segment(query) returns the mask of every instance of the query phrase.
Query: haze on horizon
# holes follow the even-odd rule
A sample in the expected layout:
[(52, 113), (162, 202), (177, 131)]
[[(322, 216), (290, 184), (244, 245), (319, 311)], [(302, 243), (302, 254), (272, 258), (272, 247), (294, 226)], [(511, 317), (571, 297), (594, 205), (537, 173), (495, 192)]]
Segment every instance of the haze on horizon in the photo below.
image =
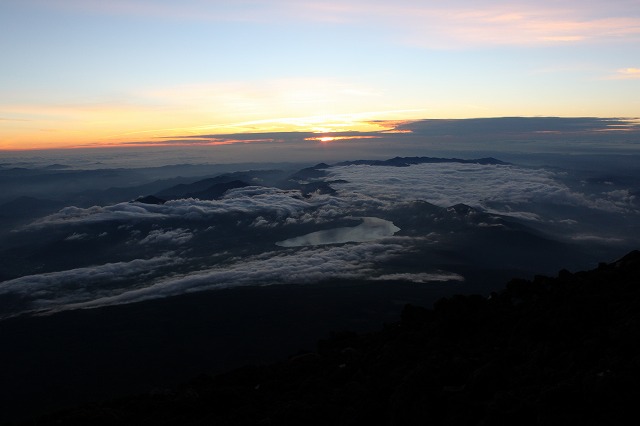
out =
[(468, 0), (446, 2), (402, 0), (393, 3), (357, 0), (319, 2), (280, 0), (249, 1), (157, 0), (4, 0), (0, 5), (0, 48), (3, 53), (3, 72), (0, 81), (0, 150), (114, 146), (124, 144), (155, 145), (186, 136), (287, 132), (331, 133), (348, 131), (377, 132), (395, 128), (396, 122), (420, 119), (522, 116), (598, 117), (636, 117), (640, 108), (640, 9), (634, 0), (580, 2)]

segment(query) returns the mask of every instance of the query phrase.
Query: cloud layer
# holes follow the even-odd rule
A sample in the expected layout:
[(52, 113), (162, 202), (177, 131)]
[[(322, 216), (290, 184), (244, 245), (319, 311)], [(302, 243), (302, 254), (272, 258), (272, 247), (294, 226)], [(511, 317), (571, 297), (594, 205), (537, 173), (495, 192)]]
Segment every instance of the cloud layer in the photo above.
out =
[[(378, 206), (382, 203), (389, 205), (403, 201), (423, 200), (442, 207), (446, 207), (461, 203), (485, 210), (517, 217), (526, 217), (533, 218), (530, 211), (520, 209), (539, 203), (583, 207), (611, 212), (623, 212), (631, 209), (634, 198), (626, 191), (613, 191), (595, 196), (589, 196), (571, 189), (559, 180), (557, 174), (543, 169), (533, 169), (507, 165), (491, 165), (448, 163), (440, 164), (420, 164), (402, 168), (381, 166), (355, 165), (329, 168), (330, 179), (343, 180), (348, 183), (335, 184), (341, 198), (350, 200), (350, 205), (355, 206), (359, 204)], [(496, 204), (507, 206), (496, 210)]]
[[(166, 254), (161, 256), (145, 259), (137, 259), (126, 262), (119, 262), (47, 273), (25, 276), (0, 283), (0, 297), (8, 296), (18, 305), (14, 312), (2, 311), (0, 316), (10, 316), (25, 311), (48, 309), (66, 304), (93, 299), (101, 294), (110, 294), (131, 286), (130, 280), (140, 277), (149, 279), (162, 269), (180, 264), (184, 260), (172, 254)], [(21, 301), (15, 302), (16, 297)]]
[[(398, 240), (397, 242), (385, 241), (322, 247), (277, 250), (248, 257), (231, 258), (222, 264), (205, 269), (163, 278), (154, 278), (150, 272), (184, 263), (185, 259), (167, 255), (146, 259), (76, 269), (52, 273), (27, 276), (0, 283), (0, 295), (11, 295), (20, 297), (22, 301), (14, 315), (20, 312), (39, 310), (49, 312), (135, 302), (177, 295), (181, 293), (250, 285), (271, 285), (288, 283), (305, 284), (331, 279), (374, 279), (382, 274), (381, 265), (414, 249)], [(145, 274), (147, 278), (132, 285), (131, 280)], [(390, 277), (391, 280), (399, 279), (412, 281), (411, 275), (400, 277)], [(426, 275), (417, 275), (415, 281), (424, 283)], [(430, 281), (441, 281), (439, 273), (435, 273)], [(458, 279), (452, 275), (449, 279)]]
[(160, 243), (181, 245), (189, 242), (193, 237), (193, 233), (187, 229), (179, 228), (178, 229), (168, 230), (152, 230), (146, 237), (139, 241), (139, 244), (156, 244)]
[[(96, 255), (89, 253), (79, 260), (85, 267), (25, 276), (0, 283), (0, 299), (7, 302), (3, 315), (7, 316), (29, 311), (52, 311), (128, 303), (198, 291), (252, 285), (301, 284), (340, 279), (428, 282), (461, 281), (465, 278), (459, 273), (437, 270), (398, 270), (395, 260), (404, 256), (408, 265), (414, 265), (412, 255), (440, 244), (467, 244), (462, 236), (454, 237), (458, 222), (469, 219), (455, 212), (448, 213), (423, 203), (415, 212), (404, 209), (417, 199), (442, 207), (463, 203), (486, 211), (534, 221), (574, 236), (572, 242), (620, 243), (619, 237), (583, 227), (583, 216), (594, 214), (595, 223), (637, 213), (635, 193), (606, 180), (589, 193), (585, 182), (571, 182), (563, 173), (511, 165), (449, 163), (417, 164), (404, 167), (357, 165), (327, 167), (324, 179), (338, 191), (334, 195), (313, 193), (306, 199), (299, 191), (255, 186), (230, 190), (220, 200), (177, 199), (162, 204), (124, 203), (86, 208), (68, 207), (34, 222), (22, 236), (36, 240), (42, 231), (72, 254), (91, 238)], [(469, 220), (466, 226), (499, 232), (507, 227), (499, 223)], [(102, 263), (120, 248), (124, 251), (118, 254), (131, 261)], [(400, 230), (392, 222), (408, 224), (406, 234), (393, 235)], [(361, 225), (346, 227), (358, 217), (364, 218)], [(56, 270), (55, 260), (43, 270)]]
[(284, 217), (301, 214), (306, 210), (313, 208), (313, 200), (305, 200), (298, 191), (288, 191), (275, 188), (259, 187), (247, 187), (238, 189), (229, 190), (221, 200), (178, 199), (169, 201), (162, 205), (135, 203), (120, 203), (108, 206), (94, 206), (89, 208), (67, 207), (54, 214), (34, 222), (32, 226), (90, 223), (109, 221), (126, 221), (152, 219), (156, 220), (174, 218), (193, 220), (203, 219), (215, 215), (233, 213), (241, 213), (254, 214), (262, 212)]

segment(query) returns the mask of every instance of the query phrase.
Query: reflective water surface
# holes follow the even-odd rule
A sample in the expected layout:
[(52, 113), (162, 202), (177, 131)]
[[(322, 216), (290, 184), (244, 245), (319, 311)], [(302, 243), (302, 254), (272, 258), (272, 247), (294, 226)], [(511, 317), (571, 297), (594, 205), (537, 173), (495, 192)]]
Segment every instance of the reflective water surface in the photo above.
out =
[(383, 219), (372, 217), (364, 217), (361, 224), (354, 227), (343, 227), (315, 232), (278, 242), (276, 245), (284, 247), (291, 247), (310, 246), (354, 242), (362, 242), (371, 241), (394, 235), (400, 229), (391, 222)]

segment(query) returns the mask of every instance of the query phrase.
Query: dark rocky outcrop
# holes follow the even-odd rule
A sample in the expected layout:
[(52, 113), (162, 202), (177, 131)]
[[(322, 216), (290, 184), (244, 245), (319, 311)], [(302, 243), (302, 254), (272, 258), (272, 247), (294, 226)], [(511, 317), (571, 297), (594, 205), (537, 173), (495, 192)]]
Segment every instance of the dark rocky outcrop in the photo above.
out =
[(533, 280), (511, 280), (504, 290), (488, 298), (474, 295), (443, 298), (430, 309), (406, 305), (399, 322), (387, 325), (379, 332), (361, 335), (349, 332), (336, 333), (318, 343), (316, 352), (296, 355), (281, 363), (264, 366), (250, 366), (214, 377), (202, 376), (179, 388), (156, 390), (148, 394), (91, 405), (41, 418), (37, 424), (108, 425), (124, 424), (185, 425), (215, 424), (222, 425), (509, 425), (628, 424), (636, 410), (636, 383), (640, 373), (640, 251), (635, 251), (610, 264), (602, 263), (593, 271), (573, 273), (563, 270), (554, 278), (538, 276)]
[(145, 204), (160, 205), (164, 204), (167, 201), (160, 198), (156, 197), (152, 195), (147, 195), (149, 196), (142, 196), (133, 201), (134, 202)]

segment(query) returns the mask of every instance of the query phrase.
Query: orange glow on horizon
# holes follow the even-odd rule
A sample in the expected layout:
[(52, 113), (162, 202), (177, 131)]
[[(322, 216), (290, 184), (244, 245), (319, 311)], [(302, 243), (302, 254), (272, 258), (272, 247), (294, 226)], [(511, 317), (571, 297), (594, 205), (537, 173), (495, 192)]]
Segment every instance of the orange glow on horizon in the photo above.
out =
[(344, 140), (367, 139), (376, 139), (380, 136), (366, 135), (359, 136), (356, 135), (352, 136), (324, 136), (305, 138), (306, 141), (317, 141), (323, 143), (328, 143), (340, 140)]
[[(190, 119), (191, 123), (186, 123), (182, 120), (168, 120), (165, 116), (155, 117), (145, 114), (137, 114), (133, 111), (111, 112), (99, 117), (93, 114), (74, 117), (62, 116), (46, 119), (27, 119), (3, 120), (3, 128), (0, 134), (0, 150), (10, 151), (107, 147), (150, 146), (228, 145), (234, 143), (248, 143), (264, 141), (260, 139), (237, 139), (232, 135), (259, 133), (279, 133), (302, 132), (327, 133), (336, 132), (376, 132), (393, 130), (396, 121), (371, 121), (373, 115), (384, 115), (386, 112), (297, 117), (257, 120), (222, 124), (194, 125), (195, 119)], [(354, 137), (338, 136), (326, 136), (325, 142)], [(158, 125), (157, 119), (165, 119), (163, 127)], [(402, 112), (389, 111), (391, 116)], [(229, 134), (229, 139), (220, 136)]]

